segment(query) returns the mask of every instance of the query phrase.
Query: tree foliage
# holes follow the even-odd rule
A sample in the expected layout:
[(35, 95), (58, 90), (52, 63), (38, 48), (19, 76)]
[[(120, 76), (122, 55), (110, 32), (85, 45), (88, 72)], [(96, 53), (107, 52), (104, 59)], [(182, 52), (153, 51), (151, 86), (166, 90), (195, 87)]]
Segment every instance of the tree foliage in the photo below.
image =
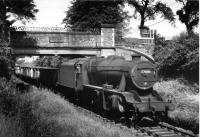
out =
[(0, 52), (0, 71), (2, 75), (1, 76), (9, 77), (11, 71), (12, 65), (11, 51), (8, 46), (9, 46), (10, 42), (10, 34), (11, 26), (16, 20), (20, 20), (24, 21), (26, 20), (35, 19), (35, 14), (38, 10), (37, 11), (36, 6), (33, 1), (34, 0), (0, 0)]
[(11, 51), (10, 48), (6, 47), (0, 47), (0, 77), (4, 77), (8, 79), (10, 78), (11, 74), (11, 69), (13, 66), (12, 67), (13, 63), (13, 62), (10, 51)]
[(78, 31), (76, 30), (87, 31), (100, 31), (101, 24), (117, 24), (122, 22), (126, 16), (126, 13), (122, 10), (121, 6), (123, 6), (123, 2), (122, 1), (110, 0), (107, 1), (103, 0), (93, 0), (95, 1), (89, 0), (74, 0), (72, 3), (72, 5), (66, 13), (66, 17), (63, 19), (63, 23), (65, 23), (67, 28), (71, 28), (73, 30)]
[(39, 58), (33, 63), (37, 66), (44, 67), (59, 67), (59, 65), (63, 62), (67, 60), (69, 60), (69, 58), (66, 58), (58, 56), (44, 56)]
[(198, 82), (199, 70), (199, 36), (198, 34), (188, 35), (184, 33), (183, 32), (180, 36), (173, 38), (173, 40), (169, 42), (163, 41), (159, 43), (156, 43), (154, 51), (154, 56), (159, 68), (159, 73), (165, 77), (170, 77), (183, 76), (188, 79), (193, 81)]
[(133, 6), (135, 10), (134, 17), (137, 18), (138, 13), (140, 16), (140, 24), (139, 28), (143, 29), (144, 28), (148, 28), (145, 26), (145, 22), (148, 20), (154, 20), (157, 15), (160, 14), (161, 14), (164, 19), (169, 20), (169, 22), (174, 22), (175, 18), (174, 19), (174, 15), (170, 7), (160, 1), (159, 1), (155, 3), (154, 0), (128, 0), (128, 3)]
[[(8, 41), (9, 35), (8, 33), (10, 29), (10, 26), (17, 20), (26, 20), (35, 19), (35, 13), (39, 12), (38, 11), (36, 8), (36, 6), (33, 1), (34, 0), (1, 0), (0, 3), (0, 36), (1, 40), (6, 41), (4, 40)], [(8, 19), (12, 16), (13, 19), (11, 20)]]
[(199, 21), (199, 0), (175, 0), (179, 2), (179, 3), (183, 3), (181, 4), (184, 6), (175, 13), (179, 16), (179, 20), (183, 23), (184, 23), (187, 29), (187, 31), (189, 35), (193, 33), (193, 31), (194, 27), (198, 25)]

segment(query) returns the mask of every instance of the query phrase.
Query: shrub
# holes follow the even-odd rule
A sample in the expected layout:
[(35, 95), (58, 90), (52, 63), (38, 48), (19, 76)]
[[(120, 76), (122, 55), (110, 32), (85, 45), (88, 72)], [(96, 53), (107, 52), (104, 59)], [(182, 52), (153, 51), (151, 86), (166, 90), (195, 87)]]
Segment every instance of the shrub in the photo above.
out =
[(37, 59), (34, 63), (36, 66), (47, 67), (59, 67), (59, 66), (64, 60), (68, 60), (68, 58), (64, 58), (59, 56), (44, 56), (42, 57)]
[(156, 45), (154, 52), (154, 57), (158, 65), (159, 73), (162, 76), (166, 78), (167, 77), (183, 77), (191, 81), (196, 82), (198, 83), (199, 77), (198, 79), (199, 73), (199, 53), (198, 55), (199, 47), (199, 38), (198, 34), (194, 34), (189, 36), (187, 34), (183, 33), (180, 36), (173, 38), (173, 40), (167, 42), (165, 41), (161, 41), (161, 40), (157, 38)]
[[(7, 47), (0, 47), (0, 77), (4, 77), (8, 79), (11, 77), (12, 69), (13, 65), (13, 61), (11, 57), (11, 49)], [(2, 46), (1, 44), (0, 46)]]

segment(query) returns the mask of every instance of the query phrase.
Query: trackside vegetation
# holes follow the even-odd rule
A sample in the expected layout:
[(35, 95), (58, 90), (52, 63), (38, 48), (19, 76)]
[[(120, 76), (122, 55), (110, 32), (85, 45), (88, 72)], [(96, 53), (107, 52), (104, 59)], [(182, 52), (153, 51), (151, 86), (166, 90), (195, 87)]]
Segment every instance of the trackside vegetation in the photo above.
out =
[(171, 122), (179, 127), (190, 130), (196, 133), (200, 132), (199, 131), (199, 99), (198, 88), (191, 86), (186, 85), (176, 79), (177, 80), (172, 80), (157, 82), (154, 87), (155, 90), (159, 92), (159, 94), (162, 94), (164, 98), (167, 98), (167, 96), (171, 95), (175, 98), (172, 101), (173, 105), (175, 106), (175, 110), (168, 113), (171, 120)]
[(171, 119), (179, 126), (181, 126), (186, 129), (189, 129), (197, 133), (199, 132), (199, 74), (199, 34), (194, 33), (189, 35), (186, 33), (181, 33), (180, 35), (175, 37), (171, 40), (167, 41), (163, 39), (160, 35), (157, 35), (155, 39), (155, 47), (153, 55), (158, 66), (159, 80), (160, 82), (155, 83), (154, 89), (164, 95), (164, 97), (170, 95), (174, 96), (175, 100), (174, 104), (176, 109), (170, 113)]
[(199, 34), (195, 34), (189, 35), (186, 33), (181, 33), (180, 35), (173, 38), (172, 40), (166, 41), (160, 37), (158, 34), (155, 40), (155, 46), (154, 53), (153, 55), (158, 66), (159, 73), (161, 77), (165, 79), (174, 78), (182, 78), (194, 84), (194, 83), (199, 84)]
[(5, 79), (1, 79), (0, 82), (1, 83), (0, 88), (0, 136), (3, 137), (57, 137), (126, 137), (131, 137), (137, 133), (125, 131), (118, 127), (107, 124), (96, 118), (91, 117), (86, 115), (82, 112), (79, 111), (63, 98), (59, 95), (45, 89), (30, 88), (29, 92), (22, 93), (14, 89), (15, 80), (8, 81)]

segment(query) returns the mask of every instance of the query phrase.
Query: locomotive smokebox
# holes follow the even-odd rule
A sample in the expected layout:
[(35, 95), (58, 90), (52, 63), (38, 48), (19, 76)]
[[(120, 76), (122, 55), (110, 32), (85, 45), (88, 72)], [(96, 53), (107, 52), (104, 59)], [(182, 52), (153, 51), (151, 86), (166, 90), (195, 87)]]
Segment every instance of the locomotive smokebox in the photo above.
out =
[(134, 89), (147, 90), (153, 87), (153, 86), (157, 79), (157, 73), (154, 64), (148, 61), (143, 61), (139, 60), (129, 61), (125, 60), (123, 57), (117, 56), (110, 56), (107, 58), (93, 58), (89, 61), (88, 66), (88, 75), (90, 80), (89, 83), (93, 85), (100, 86), (102, 86), (102, 84), (106, 84), (113, 85), (114, 89), (118, 89), (123, 78), (124, 76), (125, 89), (123, 90), (127, 91), (134, 90)]

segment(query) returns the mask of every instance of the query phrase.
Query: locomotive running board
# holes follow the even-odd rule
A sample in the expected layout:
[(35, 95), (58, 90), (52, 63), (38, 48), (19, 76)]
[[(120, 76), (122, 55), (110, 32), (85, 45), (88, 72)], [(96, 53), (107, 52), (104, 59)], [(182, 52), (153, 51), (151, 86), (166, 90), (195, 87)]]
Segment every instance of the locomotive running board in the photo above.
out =
[(91, 85), (87, 84), (82, 85), (86, 88), (95, 89), (101, 91), (105, 91), (109, 93), (114, 93), (112, 94), (118, 95), (122, 97), (123, 97), (123, 94), (114, 89), (109, 89), (98, 86)]

